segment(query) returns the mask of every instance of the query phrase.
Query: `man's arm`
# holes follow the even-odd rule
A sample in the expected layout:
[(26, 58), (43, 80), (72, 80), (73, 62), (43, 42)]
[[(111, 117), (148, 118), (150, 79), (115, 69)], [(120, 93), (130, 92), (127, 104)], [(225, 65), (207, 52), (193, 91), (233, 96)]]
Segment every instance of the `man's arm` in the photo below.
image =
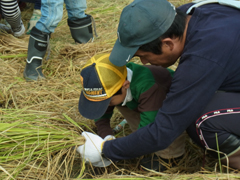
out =
[(163, 104), (162, 108), (160, 108), (156, 117), (155, 122), (148, 125), (125, 137), (110, 141), (105, 142), (102, 150), (106, 157), (110, 158), (112, 160), (129, 159), (164, 149), (170, 145), (191, 123), (199, 117), (201, 112), (207, 104), (215, 92), (219, 88), (226, 77), (224, 69), (214, 62), (195, 56), (187, 59), (182, 59), (183, 63), (180, 63), (178, 68), (174, 75), (171, 87), (166, 99)]

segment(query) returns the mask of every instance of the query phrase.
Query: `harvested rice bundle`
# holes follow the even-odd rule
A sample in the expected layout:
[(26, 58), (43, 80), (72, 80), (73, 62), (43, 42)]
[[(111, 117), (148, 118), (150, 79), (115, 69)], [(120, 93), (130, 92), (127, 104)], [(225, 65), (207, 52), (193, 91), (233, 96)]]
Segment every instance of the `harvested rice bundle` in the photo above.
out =
[(25, 57), (27, 56), (26, 52), (27, 54), (28, 45), (27, 40), (17, 38), (13, 36), (12, 35), (2, 31), (0, 31), (0, 51), (1, 55), (0, 58), (7, 58), (7, 57), (10, 53), (10, 58), (11, 56), (11, 55), (16, 57)]
[[(66, 156), (66, 154), (73, 152), (72, 147), (75, 147), (84, 144), (85, 140), (76, 129), (76, 126), (70, 122), (62, 119), (52, 118), (49, 117), (49, 113), (39, 112), (31, 112), (22, 110), (18, 110), (0, 109), (0, 176), (3, 177), (2, 175), (5, 174), (5, 176), (16, 178), (20, 171), (25, 170), (28, 165), (33, 163), (36, 167), (43, 169), (42, 165), (46, 164), (47, 167), (50, 162), (55, 162), (55, 166), (57, 161), (53, 161), (60, 153), (62, 157), (58, 157), (59, 165), (58, 170), (60, 167), (61, 161), (60, 159), (64, 159), (63, 155)], [(9, 168), (6, 164), (15, 164), (16, 168)], [(29, 171), (28, 175), (31, 174), (30, 171), (35, 169), (28, 167)]]

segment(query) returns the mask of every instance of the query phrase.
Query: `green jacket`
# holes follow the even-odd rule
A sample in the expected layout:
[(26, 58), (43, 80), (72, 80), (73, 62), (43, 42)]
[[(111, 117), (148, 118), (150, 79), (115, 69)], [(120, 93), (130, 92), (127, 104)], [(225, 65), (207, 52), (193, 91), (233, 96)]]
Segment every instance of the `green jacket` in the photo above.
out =
[[(130, 62), (126, 66), (133, 71), (132, 78), (130, 85), (130, 88), (133, 99), (125, 105), (130, 109), (139, 112), (141, 120), (138, 128), (143, 127), (154, 121), (159, 108), (162, 106), (162, 103), (165, 98), (168, 91), (170, 87), (172, 78), (174, 71), (169, 69), (163, 68), (159, 66), (147, 65), (141, 65)], [(103, 139), (107, 135), (113, 134), (112, 130), (110, 126), (110, 119), (113, 114), (114, 106), (109, 106), (107, 110), (104, 115), (100, 118), (94, 120), (97, 127), (98, 133)]]

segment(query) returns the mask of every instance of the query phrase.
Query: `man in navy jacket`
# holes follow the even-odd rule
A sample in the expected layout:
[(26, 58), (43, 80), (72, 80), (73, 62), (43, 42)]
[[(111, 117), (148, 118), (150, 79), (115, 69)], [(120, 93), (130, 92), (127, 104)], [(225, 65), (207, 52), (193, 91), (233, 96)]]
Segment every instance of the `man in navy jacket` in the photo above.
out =
[(191, 138), (200, 146), (208, 151), (208, 153), (217, 158), (220, 156), (222, 163), (227, 164), (227, 158), (229, 161), (229, 166), (235, 168), (240, 169), (240, 93), (240, 23), (239, 19), (240, 15), (240, 10), (236, 8), (240, 2), (232, 0), (225, 1), (230, 4), (207, 3), (212, 1), (203, 1), (196, 4), (192, 3), (183, 5), (177, 9), (166, 0), (135, 0), (123, 9), (118, 28), (118, 37), (110, 56), (110, 61), (117, 66), (122, 66), (128, 62), (133, 56), (138, 56), (143, 64), (149, 63), (153, 65), (167, 67), (173, 64), (179, 59), (179, 63), (173, 78), (169, 93), (162, 106), (159, 110), (154, 122), (125, 137), (109, 141), (103, 141), (101, 151), (103, 156), (113, 161), (124, 159), (129, 159), (163, 149), (167, 147), (182, 133), (186, 130)]

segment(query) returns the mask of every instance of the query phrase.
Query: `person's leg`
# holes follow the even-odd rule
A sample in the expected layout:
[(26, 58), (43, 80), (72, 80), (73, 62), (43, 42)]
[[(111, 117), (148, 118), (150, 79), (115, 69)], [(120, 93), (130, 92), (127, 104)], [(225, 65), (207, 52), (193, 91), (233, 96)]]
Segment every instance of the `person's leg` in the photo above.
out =
[(238, 150), (228, 157), (228, 158), (229, 159), (225, 158), (220, 161), (225, 164), (228, 164), (229, 161), (229, 165), (233, 168), (238, 169), (240, 169), (240, 149), (238, 149)]
[(42, 67), (41, 69), (42, 63), (43, 57), (44, 57), (48, 47), (49, 39), (49, 34), (45, 33), (44, 33), (36, 28), (37, 27), (33, 27), (33, 29), (31, 30), (28, 47), (28, 53), (27, 60), (23, 75), (27, 82), (28, 81), (36, 81), (40, 80), (45, 79), (45, 77), (42, 72)]
[(37, 21), (41, 18), (41, 0), (35, 0), (34, 8), (33, 13), (29, 22), (28, 23), (28, 28), (26, 34), (30, 34), (31, 30), (34, 26), (36, 26)]
[(71, 34), (76, 43), (86, 43), (90, 41), (90, 40), (93, 41), (92, 22), (92, 17), (89, 15), (85, 14), (84, 10), (85, 11), (87, 7), (86, 2), (86, 0), (65, 0), (67, 12), (68, 12), (68, 25), (70, 28)]
[(108, 118), (104, 119), (102, 119), (95, 122), (95, 124), (97, 128), (97, 134), (102, 138), (104, 138), (109, 135), (114, 135), (113, 131), (110, 125), (110, 119)]
[(155, 152), (156, 155), (159, 156), (164, 159), (168, 159), (177, 158), (183, 156), (185, 152), (185, 144), (186, 136), (186, 132), (183, 133), (170, 144), (166, 149)]
[(2, 13), (7, 22), (9, 23), (13, 32), (13, 34), (15, 37), (19, 37), (23, 35), (25, 31), (25, 28), (22, 22), (21, 17), (21, 12), (19, 8), (18, 4), (16, 0), (2, 0), (0, 1), (1, 5)]
[(50, 34), (53, 33), (58, 24), (62, 18), (63, 10), (63, 0), (42, 0), (41, 5), (41, 10), (42, 14), (40, 19), (36, 24), (36, 25), (31, 31), (29, 40), (28, 53), (27, 61), (26, 66), (24, 72), (24, 78), (28, 81), (36, 81), (45, 78), (42, 72), (41, 66), (42, 64), (43, 57), (44, 57), (48, 47), (49, 43)]
[(63, 13), (63, 0), (42, 0), (41, 3), (41, 13), (42, 13), (41, 17), (37, 23), (36, 24), (36, 28), (41, 31), (48, 34), (53, 33), (59, 22), (61, 21)]
[(182, 134), (169, 145), (166, 149), (155, 152), (153, 156), (143, 158), (140, 162), (140, 165), (148, 169), (152, 169), (156, 171), (160, 171), (161, 172), (166, 170), (172, 167), (174, 167), (178, 166), (184, 155), (185, 151), (185, 146), (186, 132), (185, 132)]
[(130, 129), (133, 131), (131, 132), (135, 132), (138, 128), (140, 121), (140, 113), (132, 110), (125, 106), (116, 106), (119, 111), (124, 117), (127, 121), (127, 124), (128, 122)]
[[(209, 154), (216, 158), (220, 157), (223, 163), (227, 163), (226, 156), (228, 156), (229, 166), (235, 168), (240, 168), (240, 155), (239, 151), (240, 147), (240, 133), (239, 129), (240, 125), (240, 103), (239, 99), (240, 97), (240, 93), (221, 92), (217, 92), (206, 107), (202, 114), (203, 114), (199, 119), (191, 124), (187, 130), (190, 137), (199, 145), (203, 148), (208, 150)], [(216, 150), (219, 149), (219, 151)]]
[(64, 1), (66, 5), (66, 9), (68, 13), (68, 18), (71, 20), (76, 20), (81, 19), (86, 17), (85, 11), (87, 7), (87, 5), (86, 0), (64, 0)]
[[(177, 165), (172, 163), (179, 161), (181, 159), (185, 152), (185, 142), (186, 134), (185, 132), (177, 138), (174, 142), (172, 142), (170, 146), (163, 150), (155, 152), (155, 156), (153, 157), (147, 157), (141, 160), (141, 165), (149, 169), (163, 171), (167, 169), (165, 166), (161, 164), (161, 161), (164, 161), (166, 165), (172, 166)], [(137, 130), (140, 122), (140, 113), (132, 110), (128, 108), (125, 106), (116, 106), (119, 111), (124, 117), (127, 121), (130, 127), (133, 132)]]

